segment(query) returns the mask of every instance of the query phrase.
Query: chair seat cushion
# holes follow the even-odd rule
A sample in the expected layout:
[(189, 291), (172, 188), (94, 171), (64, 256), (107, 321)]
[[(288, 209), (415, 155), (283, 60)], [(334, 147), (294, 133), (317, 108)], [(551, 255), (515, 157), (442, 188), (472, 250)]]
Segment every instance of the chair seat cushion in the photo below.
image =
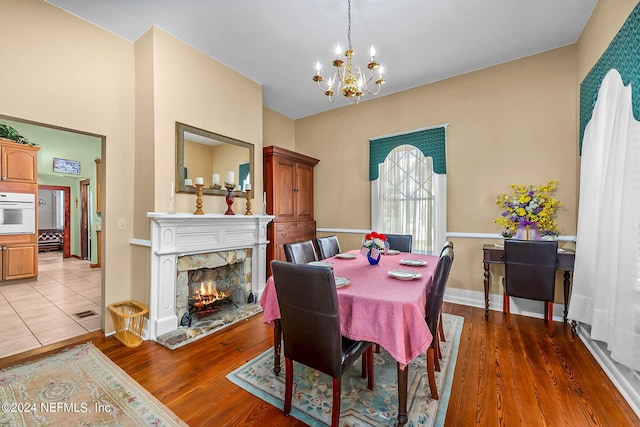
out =
[(363, 341), (355, 341), (343, 336), (342, 337), (342, 366), (349, 366), (358, 359), (371, 343)]

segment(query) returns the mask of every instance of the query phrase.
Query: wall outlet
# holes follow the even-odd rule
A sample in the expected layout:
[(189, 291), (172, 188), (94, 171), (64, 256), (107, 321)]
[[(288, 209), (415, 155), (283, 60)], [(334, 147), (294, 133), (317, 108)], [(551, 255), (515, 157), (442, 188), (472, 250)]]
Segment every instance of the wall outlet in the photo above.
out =
[(121, 230), (125, 230), (126, 228), (126, 220), (124, 219), (118, 219), (118, 229)]

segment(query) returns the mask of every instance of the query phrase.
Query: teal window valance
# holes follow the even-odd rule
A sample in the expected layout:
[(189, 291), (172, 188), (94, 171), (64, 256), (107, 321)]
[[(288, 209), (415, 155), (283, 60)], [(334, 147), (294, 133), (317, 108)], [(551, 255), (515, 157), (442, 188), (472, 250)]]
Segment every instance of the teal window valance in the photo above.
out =
[(372, 181), (378, 179), (378, 165), (384, 162), (389, 153), (395, 148), (402, 145), (411, 145), (417, 148), (427, 157), (433, 157), (433, 169), (436, 174), (446, 174), (446, 125), (395, 135), (370, 139), (370, 153), (369, 180)]
[(580, 88), (580, 153), (586, 125), (591, 119), (596, 100), (602, 81), (609, 70), (616, 69), (620, 74), (625, 85), (631, 84), (632, 90), (632, 102), (633, 116), (640, 121), (640, 52), (639, 48), (640, 34), (640, 3), (637, 4), (626, 21), (603, 54), (581, 83)]

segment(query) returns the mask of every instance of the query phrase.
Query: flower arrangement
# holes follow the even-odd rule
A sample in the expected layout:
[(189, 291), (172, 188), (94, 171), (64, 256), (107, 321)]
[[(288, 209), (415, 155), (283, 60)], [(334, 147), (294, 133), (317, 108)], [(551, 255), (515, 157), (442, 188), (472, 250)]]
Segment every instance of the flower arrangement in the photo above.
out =
[(563, 205), (554, 197), (550, 194), (556, 189), (557, 184), (557, 180), (550, 180), (544, 186), (522, 185), (511, 184), (512, 194), (499, 193), (496, 203), (499, 207), (503, 209), (502, 213), (494, 222), (505, 228), (502, 234), (505, 238), (515, 236), (518, 226), (536, 225), (542, 235), (554, 236), (559, 233), (555, 218), (556, 210)]
[(379, 257), (380, 253), (386, 251), (388, 245), (386, 235), (373, 231), (370, 233), (366, 234), (364, 239), (362, 241), (362, 246), (361, 253), (366, 256), (374, 259)]

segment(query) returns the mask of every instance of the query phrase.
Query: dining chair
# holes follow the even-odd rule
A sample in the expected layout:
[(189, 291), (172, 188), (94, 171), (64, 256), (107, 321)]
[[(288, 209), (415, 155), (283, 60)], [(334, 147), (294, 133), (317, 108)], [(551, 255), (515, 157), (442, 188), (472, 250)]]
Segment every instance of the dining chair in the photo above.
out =
[(505, 267), (503, 305), (503, 311), (506, 315), (507, 327), (510, 328), (510, 297), (515, 297), (543, 301), (544, 305), (544, 318), (547, 323), (549, 337), (553, 335), (553, 307), (555, 292), (555, 279), (557, 260), (558, 243), (554, 241), (506, 239), (504, 243), (504, 255)]
[[(445, 338), (442, 320), (442, 314), (440, 314), (440, 317), (438, 331), (438, 335), (439, 339), (443, 342), (446, 342), (446, 338)], [(446, 241), (442, 248), (439, 256), (441, 257), (443, 254), (446, 248), (450, 248), (453, 250), (454, 246), (452, 241)]]
[(362, 377), (368, 379), (368, 388), (374, 390), (374, 366), (372, 346), (370, 342), (351, 340), (341, 335), (339, 306), (333, 270), (328, 267), (301, 265), (274, 260), (271, 265), (280, 311), (284, 346), (285, 366), (285, 380), (284, 415), (290, 414), (294, 375), (293, 360), (333, 377), (332, 426), (337, 426), (340, 414), (341, 376), (362, 355)]
[(412, 235), (408, 234), (387, 234), (385, 233), (389, 247), (389, 249), (397, 250), (401, 252), (411, 252), (412, 248)]
[(317, 253), (312, 240), (292, 243), (285, 243), (283, 248), (285, 253), (286, 261), (297, 264), (306, 264), (313, 261), (318, 261)]
[(321, 237), (315, 239), (319, 259), (322, 260), (332, 257), (340, 253), (340, 247), (339, 242), (337, 236), (333, 236)]
[(425, 310), (426, 314), (425, 319), (433, 338), (430, 346), (427, 351), (427, 371), (430, 390), (432, 399), (439, 399), (435, 379), (435, 372), (440, 370), (439, 358), (441, 358), (441, 354), (438, 337), (438, 329), (441, 322), (441, 312), (446, 286), (450, 272), (454, 257), (454, 252), (452, 247), (445, 247), (438, 261), (434, 275), (432, 285), (427, 291), (427, 298)]

